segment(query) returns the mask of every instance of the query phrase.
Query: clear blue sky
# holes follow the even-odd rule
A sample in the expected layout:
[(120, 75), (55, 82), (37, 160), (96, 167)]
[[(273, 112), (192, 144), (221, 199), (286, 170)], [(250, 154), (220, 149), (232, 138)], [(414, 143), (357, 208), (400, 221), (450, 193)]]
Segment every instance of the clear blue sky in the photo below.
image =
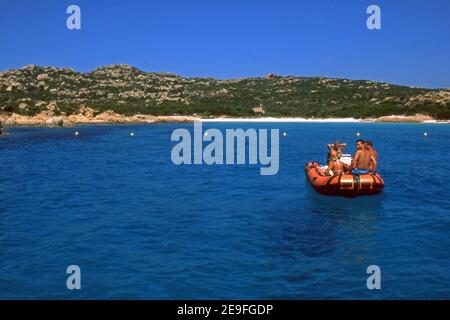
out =
[[(264, 75), (272, 72), (284, 75), (340, 77), (354, 79), (368, 79), (424, 87), (450, 87), (450, 0), (444, 0), (369, 0), (276, 1), (256, 0), (141, 0), (111, 1), (94, 0), (0, 0), (0, 71), (32, 64), (71, 67), (79, 71), (89, 71), (106, 64), (127, 63), (146, 71), (165, 71), (187, 76), (210, 76), (218, 79)], [(382, 12), (382, 29), (374, 31), (366, 29), (366, 8), (371, 4), (380, 5)], [(81, 6), (82, 30), (69, 31), (66, 27), (66, 9), (71, 3)]]

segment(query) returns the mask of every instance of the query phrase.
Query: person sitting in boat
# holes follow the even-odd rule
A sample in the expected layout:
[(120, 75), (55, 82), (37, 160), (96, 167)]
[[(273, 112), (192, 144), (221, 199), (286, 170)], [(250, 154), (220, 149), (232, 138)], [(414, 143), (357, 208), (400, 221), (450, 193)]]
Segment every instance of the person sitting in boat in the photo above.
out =
[(374, 157), (369, 150), (366, 149), (365, 144), (363, 140), (358, 140), (356, 143), (357, 149), (352, 162), (349, 169), (350, 169), (351, 173), (357, 175), (370, 173), (375, 171), (377, 162)]
[(341, 156), (340, 154), (334, 153), (328, 164), (328, 167), (325, 172), (325, 175), (328, 175), (335, 176), (344, 174), (346, 170), (345, 164), (340, 160)]
[[(374, 158), (377, 163), (378, 163), (378, 156), (377, 151), (373, 148), (373, 144), (372, 141), (367, 140), (366, 142), (365, 140), (365, 147), (371, 154)], [(371, 170), (374, 171), (375, 171), (375, 168), (373, 166), (373, 161), (371, 165)]]
[(328, 144), (328, 149), (329, 149), (327, 157), (327, 163), (329, 163), (332, 157), (337, 157), (335, 156), (339, 155), (339, 159), (342, 155), (342, 151), (347, 145), (346, 143), (342, 143), (342, 145), (337, 139), (334, 144)]

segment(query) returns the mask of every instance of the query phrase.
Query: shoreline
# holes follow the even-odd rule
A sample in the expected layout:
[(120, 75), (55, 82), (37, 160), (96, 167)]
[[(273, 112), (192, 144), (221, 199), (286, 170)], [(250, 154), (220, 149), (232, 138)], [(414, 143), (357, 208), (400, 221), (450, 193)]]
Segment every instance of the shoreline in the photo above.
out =
[(219, 118), (203, 119), (199, 121), (206, 122), (286, 122), (297, 123), (295, 122), (302, 123), (308, 122), (315, 123), (346, 123), (363, 122), (363, 120), (352, 118), (306, 118), (294, 117), (284, 118), (282, 117), (278, 118), (272, 117), (250, 118), (227, 118), (217, 117)]
[(4, 127), (25, 126), (54, 127), (72, 127), (82, 125), (109, 124), (134, 124), (157, 123), (188, 123), (196, 121), (200, 121), (206, 123), (230, 123), (234, 122), (241, 123), (344, 123), (412, 123), (435, 124), (450, 124), (450, 120), (436, 120), (428, 116), (421, 115), (409, 116), (396, 115), (373, 118), (358, 119), (349, 117), (343, 118), (314, 118), (292, 117), (224, 117), (205, 118), (195, 115), (183, 116), (177, 115), (165, 116), (143, 115), (139, 114), (131, 116), (126, 116), (115, 113), (111, 111), (107, 111), (95, 116), (92, 114), (80, 114), (65, 116), (57, 116), (50, 114), (41, 113), (34, 116), (26, 116), (17, 114), (7, 115), (0, 115), (0, 120)]

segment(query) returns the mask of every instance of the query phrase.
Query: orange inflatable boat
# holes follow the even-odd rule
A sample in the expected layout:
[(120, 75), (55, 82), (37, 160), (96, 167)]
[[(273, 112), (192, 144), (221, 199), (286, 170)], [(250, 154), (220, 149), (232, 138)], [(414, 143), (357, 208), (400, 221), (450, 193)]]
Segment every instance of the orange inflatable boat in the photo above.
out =
[(384, 181), (378, 173), (357, 175), (347, 174), (332, 176), (325, 175), (324, 170), (317, 162), (309, 162), (305, 168), (306, 175), (309, 182), (315, 190), (321, 194), (334, 196), (355, 197), (363, 195), (372, 195), (380, 193), (383, 189), (384, 185)]

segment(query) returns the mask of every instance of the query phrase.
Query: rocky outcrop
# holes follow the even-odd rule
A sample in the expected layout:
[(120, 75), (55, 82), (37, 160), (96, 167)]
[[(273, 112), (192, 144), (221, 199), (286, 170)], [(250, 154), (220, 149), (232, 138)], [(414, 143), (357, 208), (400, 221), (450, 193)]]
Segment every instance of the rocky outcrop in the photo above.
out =
[(111, 110), (106, 110), (108, 111), (103, 112), (95, 117), (93, 120), (93, 122), (113, 123), (122, 123), (126, 122), (126, 118), (124, 115), (118, 114)]
[(96, 116), (79, 113), (80, 114), (65, 116), (54, 116), (47, 112), (43, 112), (34, 116), (27, 116), (14, 113), (8, 116), (4, 116), (0, 117), (0, 122), (5, 126), (41, 126), (54, 128), (57, 127), (70, 127), (79, 124), (106, 124), (129, 123), (142, 123), (165, 122), (190, 122), (201, 119), (197, 116), (158, 116), (137, 114), (132, 116), (125, 116), (109, 110)]
[(94, 117), (95, 113), (95, 110), (91, 108), (83, 106), (82, 106), (79, 111), (79, 114), (84, 116), (89, 119), (95, 118)]
[(63, 117), (59, 116), (55, 117), (51, 117), (47, 119), (46, 119), (44, 123), (46, 127), (61, 127), (64, 125), (64, 121)]
[(266, 75), (266, 78), (271, 79), (275, 78), (279, 78), (280, 76), (274, 73), (270, 73)]
[(411, 116), (395, 115), (380, 117), (375, 120), (375, 122), (423, 122), (433, 120), (433, 118), (427, 115), (423, 115), (417, 114), (419, 115)]

